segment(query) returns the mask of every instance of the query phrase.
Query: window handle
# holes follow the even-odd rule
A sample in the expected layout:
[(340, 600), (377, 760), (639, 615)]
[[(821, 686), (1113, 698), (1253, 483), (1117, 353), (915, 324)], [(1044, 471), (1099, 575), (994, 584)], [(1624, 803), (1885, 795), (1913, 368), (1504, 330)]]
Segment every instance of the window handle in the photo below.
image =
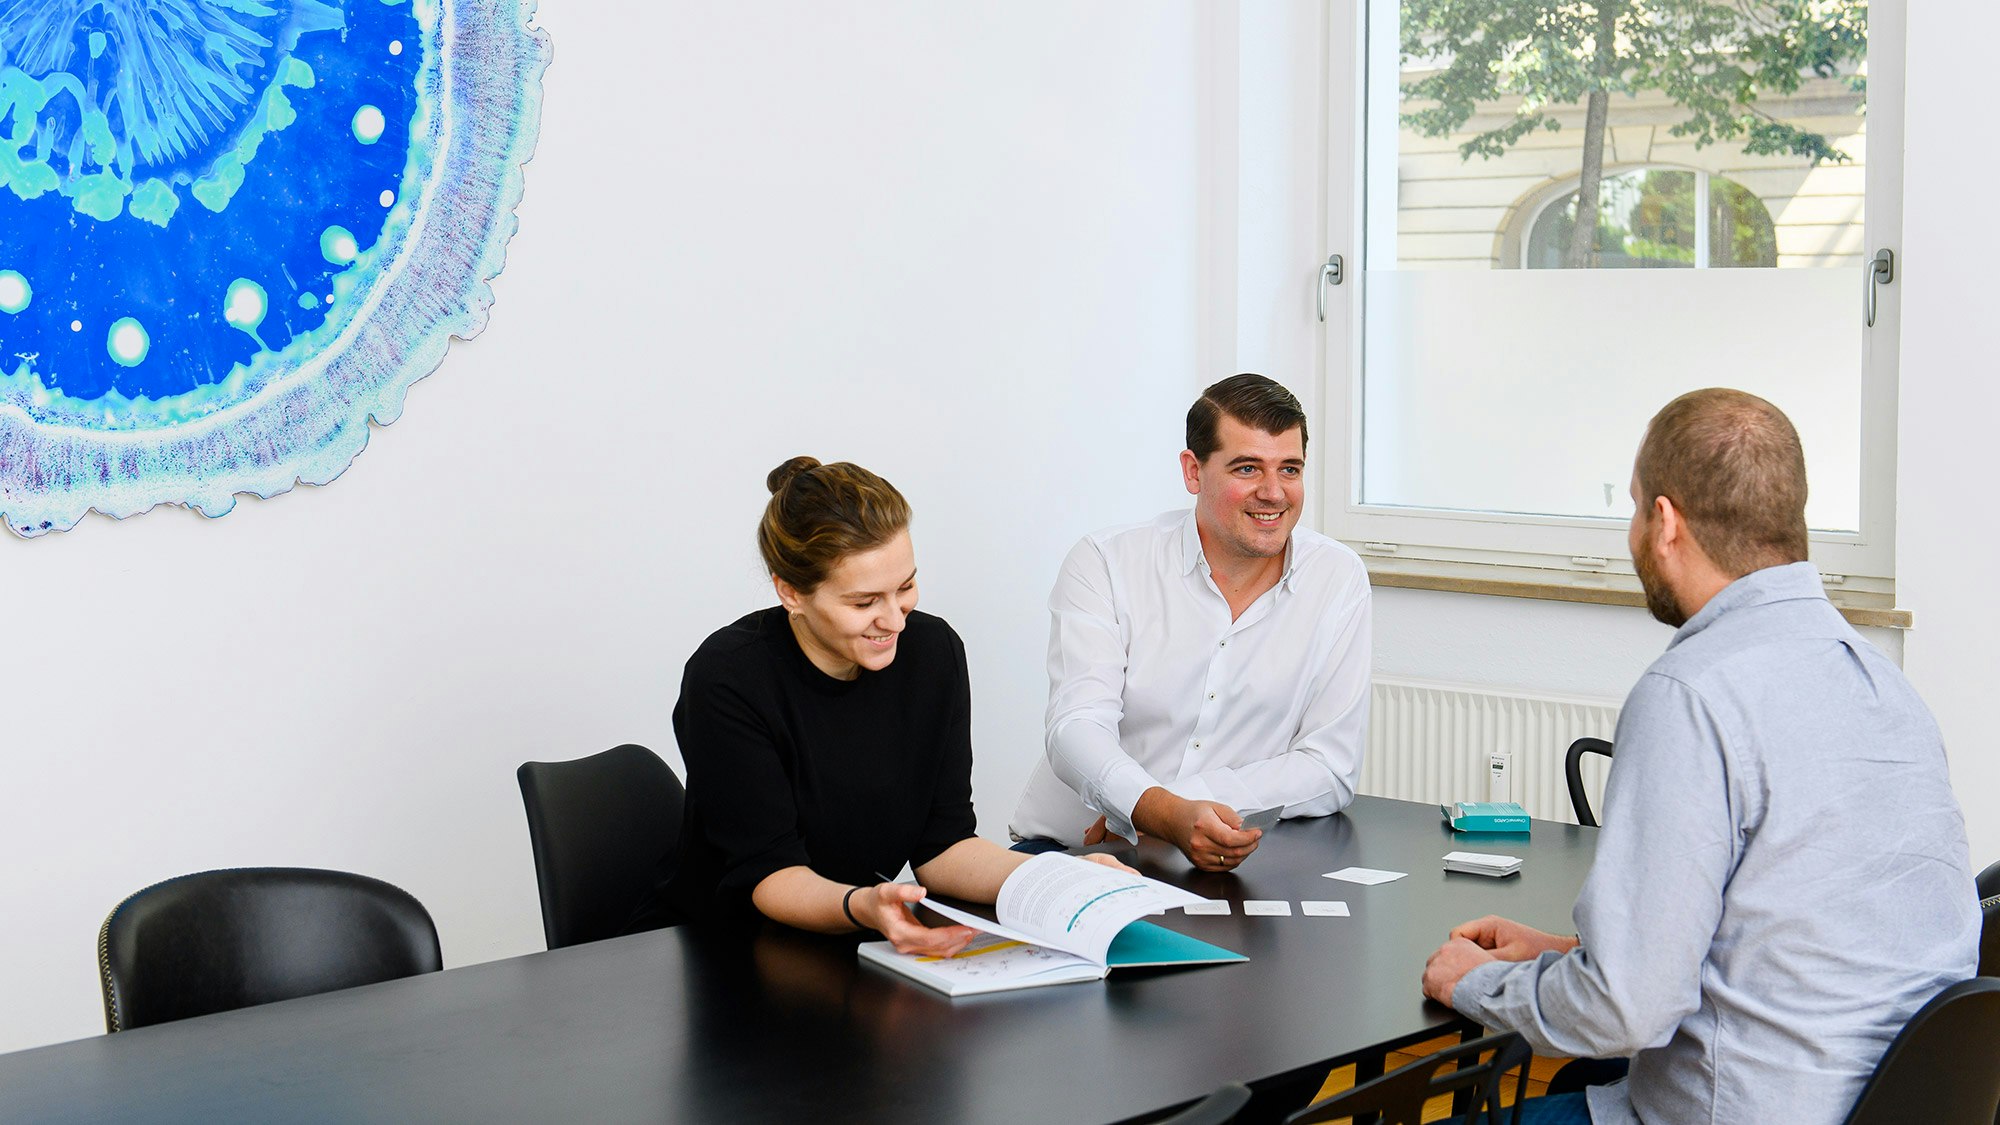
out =
[(1325, 322), (1327, 313), (1326, 300), (1327, 286), (1341, 284), (1344, 278), (1344, 262), (1341, 254), (1332, 254), (1319, 270), (1319, 282), (1317, 288), (1318, 321)]
[(1893, 253), (1888, 247), (1877, 251), (1864, 275), (1864, 321), (1866, 327), (1873, 328), (1877, 318), (1877, 286), (1890, 283), (1894, 280)]

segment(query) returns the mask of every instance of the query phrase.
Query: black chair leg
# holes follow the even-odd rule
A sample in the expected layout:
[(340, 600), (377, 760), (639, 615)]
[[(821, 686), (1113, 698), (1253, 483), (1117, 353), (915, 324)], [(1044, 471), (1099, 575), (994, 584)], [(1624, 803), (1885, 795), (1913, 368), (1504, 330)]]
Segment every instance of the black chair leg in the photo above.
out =
[[(1354, 1085), (1358, 1086), (1383, 1076), (1386, 1071), (1386, 1053), (1381, 1055), (1373, 1055), (1356, 1062)], [(1376, 1125), (1380, 1115), (1375, 1113), (1366, 1113), (1355, 1116), (1353, 1125)]]
[[(1280, 1078), (1268, 1083), (1252, 1083), (1252, 1099), (1239, 1113), (1235, 1120), (1236, 1125), (1280, 1125), (1285, 1119), (1312, 1103), (1326, 1079), (1325, 1071), (1309, 1072)], [(1373, 1077), (1379, 1077), (1382, 1072), (1382, 1060), (1373, 1059)], [(1357, 1084), (1368, 1079), (1357, 1076)]]

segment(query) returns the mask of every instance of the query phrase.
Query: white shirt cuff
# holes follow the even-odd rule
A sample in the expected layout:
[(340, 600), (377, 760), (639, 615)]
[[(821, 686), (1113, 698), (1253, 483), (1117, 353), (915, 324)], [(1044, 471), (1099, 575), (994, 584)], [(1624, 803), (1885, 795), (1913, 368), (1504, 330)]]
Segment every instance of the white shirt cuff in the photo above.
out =
[(1137, 802), (1146, 790), (1159, 784), (1145, 769), (1136, 762), (1126, 759), (1114, 765), (1097, 786), (1098, 795), (1097, 810), (1105, 816), (1107, 830), (1135, 843), (1139, 835), (1131, 820)]

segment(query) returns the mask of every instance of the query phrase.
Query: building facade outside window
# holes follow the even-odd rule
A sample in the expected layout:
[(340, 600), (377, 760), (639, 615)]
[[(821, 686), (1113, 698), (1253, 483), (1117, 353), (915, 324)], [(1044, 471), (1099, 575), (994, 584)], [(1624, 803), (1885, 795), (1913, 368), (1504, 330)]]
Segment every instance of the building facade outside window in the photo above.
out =
[[(1776, 232), (1769, 208), (1753, 191), (1719, 175), (1674, 168), (1639, 168), (1606, 175), (1601, 184), (1595, 235), (1591, 243), (1587, 268), (1773, 268), (1777, 266)], [(1566, 268), (1565, 255), (1574, 236), (1579, 195), (1573, 187), (1553, 193), (1529, 214), (1518, 266), (1531, 269)]]

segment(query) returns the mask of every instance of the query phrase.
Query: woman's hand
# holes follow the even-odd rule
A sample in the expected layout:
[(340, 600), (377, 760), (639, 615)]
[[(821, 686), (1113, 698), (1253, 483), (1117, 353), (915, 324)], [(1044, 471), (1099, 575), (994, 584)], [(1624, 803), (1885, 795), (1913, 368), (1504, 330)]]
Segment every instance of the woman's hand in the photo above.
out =
[(897, 952), (940, 957), (950, 957), (963, 950), (979, 932), (962, 925), (927, 927), (917, 920), (907, 907), (925, 898), (926, 890), (918, 885), (889, 882), (863, 888), (851, 895), (850, 906), (856, 918), (865, 926), (882, 934)]
[(1113, 856), (1105, 854), (1091, 854), (1079, 857), (1086, 861), (1096, 863), (1120, 871), (1136, 875), (1140, 873), (1133, 868), (1122, 862)]

